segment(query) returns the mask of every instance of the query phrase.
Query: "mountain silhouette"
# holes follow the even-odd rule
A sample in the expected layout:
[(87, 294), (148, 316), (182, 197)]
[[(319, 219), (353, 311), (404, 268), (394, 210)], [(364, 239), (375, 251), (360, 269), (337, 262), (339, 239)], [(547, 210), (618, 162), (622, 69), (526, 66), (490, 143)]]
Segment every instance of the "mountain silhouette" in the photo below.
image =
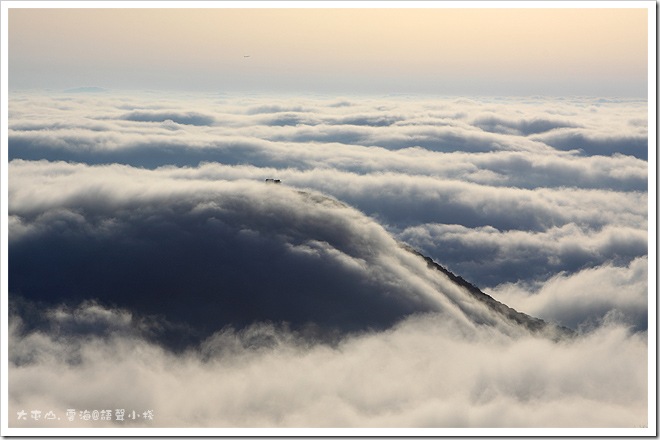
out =
[[(165, 197), (157, 196), (137, 202), (132, 196), (106, 204), (102, 193), (92, 197), (74, 197), (44, 212), (24, 213), (20, 220), (33, 232), (12, 238), (9, 245), (9, 288), (12, 311), (22, 316), (25, 330), (51, 326), (40, 311), (64, 305), (70, 308), (89, 300), (106, 307), (116, 307), (148, 320), (148, 336), (173, 349), (183, 349), (226, 327), (241, 329), (259, 322), (277, 323), (318, 340), (335, 341), (350, 333), (384, 330), (415, 314), (434, 313), (466, 332), (486, 324), (507, 333), (527, 332), (548, 334), (553, 338), (571, 334), (570, 330), (558, 327), (505, 306), (426, 256), (396, 241), (382, 226), (369, 217), (339, 201), (319, 193), (254, 182), (223, 182), (217, 190)], [(80, 327), (70, 326), (68, 331), (104, 333), (109, 329), (86, 321)]]

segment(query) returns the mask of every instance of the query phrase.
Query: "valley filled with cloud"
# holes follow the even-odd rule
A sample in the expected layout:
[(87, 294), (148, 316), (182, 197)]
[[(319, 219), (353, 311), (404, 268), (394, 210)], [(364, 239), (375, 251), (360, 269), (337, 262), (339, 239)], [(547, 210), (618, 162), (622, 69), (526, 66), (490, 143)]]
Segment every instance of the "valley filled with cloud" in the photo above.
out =
[[(24, 408), (54, 409), (63, 415), (48, 426), (134, 427), (638, 427), (647, 424), (648, 380), (648, 102), (641, 99), (376, 96), (123, 92), (85, 89), (63, 93), (12, 92), (9, 104), (8, 148), (9, 406), (11, 416)], [(154, 420), (67, 421), (66, 409), (154, 411)], [(514, 319), (501, 313), (416, 253), (424, 255), (507, 306), (529, 316)], [(520, 324), (533, 316), (549, 323), (539, 330)], [(19, 426), (45, 426), (43, 420), (27, 420)]]

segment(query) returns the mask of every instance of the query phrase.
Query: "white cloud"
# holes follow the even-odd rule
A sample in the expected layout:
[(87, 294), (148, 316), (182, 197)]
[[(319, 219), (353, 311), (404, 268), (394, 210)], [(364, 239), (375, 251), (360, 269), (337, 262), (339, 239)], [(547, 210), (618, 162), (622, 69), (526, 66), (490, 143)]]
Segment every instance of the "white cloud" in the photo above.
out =
[[(53, 334), (32, 333), (24, 337), (12, 329), (10, 359), (14, 359), (16, 349), (35, 351), (30, 363), (11, 364), (9, 402), (10, 415), (22, 408), (50, 408), (63, 413), (67, 408), (88, 409), (123, 408), (154, 411), (154, 422), (135, 421), (133, 426), (214, 427), (628, 427), (646, 424), (646, 340), (642, 334), (631, 335), (619, 327), (607, 327), (569, 341), (557, 342), (532, 337), (512, 338), (484, 329), (466, 337), (440, 317), (432, 314), (408, 319), (390, 331), (348, 338), (335, 347), (305, 343), (286, 331), (262, 325), (239, 332), (225, 331), (210, 338), (199, 350), (174, 355), (140, 339), (121, 336), (59, 339)], [(103, 422), (68, 422), (62, 417), (59, 426), (103, 426)]]
[(519, 310), (544, 319), (574, 328), (596, 326), (607, 320), (614, 320), (638, 328), (646, 328), (648, 317), (648, 261), (646, 257), (639, 257), (622, 267), (609, 264), (583, 270), (573, 274), (560, 273), (551, 278), (547, 282), (533, 286), (521, 284), (505, 284), (491, 290), (493, 297)]
[[(9, 158), (62, 160), (91, 163), (120, 163), (149, 168), (165, 165), (193, 166), (206, 162), (306, 171), (331, 169), (368, 176), (393, 173), (483, 184), (489, 186), (532, 189), (572, 187), (624, 191), (646, 191), (647, 162), (628, 155), (628, 147), (623, 140), (634, 139), (638, 148), (645, 139), (646, 128), (625, 121), (645, 118), (646, 106), (634, 101), (603, 103), (592, 100), (484, 100), (467, 102), (443, 98), (418, 100), (384, 98), (354, 99), (350, 106), (334, 107), (335, 98), (298, 97), (290, 99), (256, 97), (242, 98), (224, 96), (196, 97), (129, 96), (108, 94), (100, 98), (96, 96), (36, 97), (32, 95), (19, 95), (10, 102)], [(521, 135), (484, 132), (476, 123), (495, 116), (515, 127), (530, 121), (563, 121), (580, 127), (552, 130), (540, 134), (552, 140), (569, 132), (589, 142), (618, 137), (604, 156), (584, 156), (577, 153), (580, 145), (561, 144), (560, 148), (575, 151), (559, 151), (541, 142)], [(213, 120), (212, 126), (175, 123), (174, 119), (190, 118), (190, 114)], [(124, 121), (126, 116), (136, 114), (162, 122)]]
[(482, 287), (490, 287), (508, 281), (540, 279), (548, 278), (560, 272), (574, 273), (584, 268), (615, 262), (620, 265), (646, 255), (648, 251), (648, 235), (646, 229), (630, 227), (624, 224), (612, 224), (602, 227), (581, 227), (576, 223), (570, 222), (563, 225), (540, 231), (511, 230), (501, 231), (491, 226), (469, 228), (461, 225), (427, 224), (412, 226), (397, 234), (400, 239), (425, 252), (438, 255), (441, 261), (450, 261), (452, 270), (471, 280), (478, 278)]

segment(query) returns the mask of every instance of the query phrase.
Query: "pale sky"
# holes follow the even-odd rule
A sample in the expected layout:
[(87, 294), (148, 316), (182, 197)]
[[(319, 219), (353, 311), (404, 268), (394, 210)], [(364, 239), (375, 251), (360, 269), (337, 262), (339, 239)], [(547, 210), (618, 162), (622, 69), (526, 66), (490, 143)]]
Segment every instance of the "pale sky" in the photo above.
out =
[(362, 93), (432, 93), (436, 94), (541, 95), (647, 96), (647, 9), (381, 9), (14, 9), (9, 9), (9, 89), (38, 88), (62, 89), (92, 85), (112, 89), (174, 89), (179, 90)]

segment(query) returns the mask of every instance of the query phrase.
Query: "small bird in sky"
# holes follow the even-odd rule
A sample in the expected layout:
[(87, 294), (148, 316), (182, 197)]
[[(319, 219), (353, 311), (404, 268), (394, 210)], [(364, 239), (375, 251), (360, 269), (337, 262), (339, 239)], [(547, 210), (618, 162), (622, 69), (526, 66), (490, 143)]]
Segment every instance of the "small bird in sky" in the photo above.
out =
[(247, 58), (251, 57), (249, 56), (251, 55), (245, 55), (242, 57)]

